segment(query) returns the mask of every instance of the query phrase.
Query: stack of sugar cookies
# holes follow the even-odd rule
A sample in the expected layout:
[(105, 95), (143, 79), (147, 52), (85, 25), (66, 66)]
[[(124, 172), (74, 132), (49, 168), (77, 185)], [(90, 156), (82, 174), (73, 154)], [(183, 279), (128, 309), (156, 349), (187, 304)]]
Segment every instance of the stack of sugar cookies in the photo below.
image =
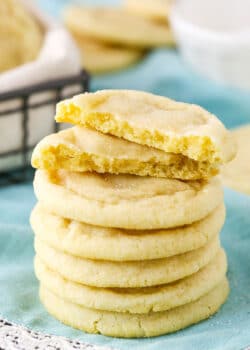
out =
[(217, 175), (221, 164), (227, 162), (234, 156), (235, 150), (229, 134), (218, 119), (200, 107), (176, 102), (166, 98), (142, 92), (119, 90), (107, 90), (77, 96), (58, 104), (56, 118), (57, 122), (69, 122), (77, 126), (47, 137), (38, 144), (33, 154), (32, 163), (37, 169), (34, 185), (38, 202), (31, 216), (31, 222), (35, 235), (35, 270), (40, 283), (40, 297), (47, 310), (62, 322), (88, 332), (120, 337), (148, 337), (172, 332), (207, 318), (218, 310), (227, 297), (229, 288), (225, 275), (227, 266), (226, 255), (220, 245), (219, 236), (225, 217), (222, 188)]
[(138, 1), (142, 4), (138, 5), (136, 0), (125, 1), (122, 7), (115, 7), (71, 6), (66, 8), (64, 12), (64, 22), (76, 41), (80, 50), (83, 65), (90, 73), (101, 73), (115, 70), (123, 68), (139, 60), (143, 55), (146, 50), (163, 46), (173, 46), (174, 40), (170, 27), (167, 20), (167, 14), (171, 0)]

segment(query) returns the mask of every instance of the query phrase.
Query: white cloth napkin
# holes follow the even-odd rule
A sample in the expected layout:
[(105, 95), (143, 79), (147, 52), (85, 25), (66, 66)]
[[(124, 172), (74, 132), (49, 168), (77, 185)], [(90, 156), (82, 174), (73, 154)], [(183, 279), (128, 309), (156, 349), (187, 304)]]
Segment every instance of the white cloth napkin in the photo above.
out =
[[(36, 60), (0, 74), (0, 94), (24, 87), (54, 79), (77, 75), (81, 69), (80, 56), (73, 40), (65, 28), (59, 23), (45, 14), (36, 6), (35, 2), (28, 0), (20, 0), (27, 8), (38, 20), (44, 29), (45, 33), (44, 42), (37, 60)], [(15, 150), (21, 147), (22, 141), (22, 122), (20, 113), (18, 112), (13, 115), (7, 115), (0, 116), (0, 171), (6, 170), (21, 165), (22, 159), (18, 154), (6, 157), (1, 156), (1, 153)], [(28, 128), (28, 137), (27, 141), (29, 146), (33, 145), (46, 135), (53, 132), (54, 124), (54, 110), (53, 106), (47, 106), (36, 109), (30, 110)], [(21, 100), (16, 99), (2, 102), (0, 102), (0, 112), (17, 107), (21, 105)], [(32, 95), (28, 102), (40, 101), (54, 96), (54, 92), (47, 92)], [(81, 91), (81, 86), (73, 86), (70, 92), (68, 88), (67, 94), (75, 94)]]

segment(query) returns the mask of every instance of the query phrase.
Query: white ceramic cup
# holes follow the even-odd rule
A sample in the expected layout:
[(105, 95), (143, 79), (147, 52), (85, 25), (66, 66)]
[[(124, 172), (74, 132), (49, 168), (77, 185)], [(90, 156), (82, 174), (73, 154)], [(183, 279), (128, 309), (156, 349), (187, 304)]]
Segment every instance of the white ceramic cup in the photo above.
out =
[(205, 76), (230, 85), (246, 89), (250, 89), (250, 0), (176, 0), (172, 8), (170, 16), (170, 20), (177, 43), (184, 58), (189, 63), (199, 72)]

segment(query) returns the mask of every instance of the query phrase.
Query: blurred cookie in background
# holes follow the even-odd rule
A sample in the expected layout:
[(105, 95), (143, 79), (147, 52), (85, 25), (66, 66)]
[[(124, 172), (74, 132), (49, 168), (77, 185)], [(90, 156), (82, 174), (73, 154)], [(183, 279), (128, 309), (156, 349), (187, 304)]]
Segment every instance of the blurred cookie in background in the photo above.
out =
[(127, 11), (134, 14), (158, 24), (160, 24), (169, 30), (171, 38), (171, 44), (174, 45), (174, 38), (170, 26), (168, 19), (169, 17), (170, 9), (174, 1), (175, 0), (145, 0), (141, 1), (135, 0), (123, 0), (123, 8)]
[(173, 0), (145, 0), (141, 1), (135, 0), (124, 0), (123, 4), (125, 9), (132, 12), (142, 16), (153, 20), (165, 22), (167, 21), (171, 5), (173, 4)]
[(138, 48), (142, 49), (173, 45), (173, 39), (171, 31), (167, 25), (153, 21), (147, 19), (127, 11), (122, 8), (100, 7), (71, 6), (67, 8), (64, 14), (64, 20), (69, 30), (81, 35), (87, 35), (95, 39), (102, 41), (107, 44), (118, 45)]
[(222, 168), (222, 176), (223, 184), (237, 191), (250, 195), (250, 134), (250, 123), (239, 128), (232, 130), (232, 134), (238, 146), (238, 151), (236, 157)]
[(80, 51), (82, 64), (87, 71), (93, 74), (99, 74), (113, 71), (125, 68), (137, 62), (143, 55), (143, 51), (138, 50), (133, 48), (110, 45), (105, 44), (102, 42), (84, 35), (75, 34), (74, 32), (71, 33), (77, 44)]
[(43, 36), (42, 29), (34, 17), (24, 8), (19, 0), (0, 0), (0, 53), (1, 51), (0, 60), (0, 72), (2, 72), (36, 59), (42, 46)]

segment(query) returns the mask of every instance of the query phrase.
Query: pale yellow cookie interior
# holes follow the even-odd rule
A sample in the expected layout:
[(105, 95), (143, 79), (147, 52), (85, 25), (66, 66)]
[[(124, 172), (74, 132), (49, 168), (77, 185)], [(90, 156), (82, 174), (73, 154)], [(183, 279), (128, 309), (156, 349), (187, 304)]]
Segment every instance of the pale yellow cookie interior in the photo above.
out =
[(126, 174), (133, 174), (141, 176), (163, 177), (190, 180), (204, 179), (215, 175), (219, 172), (217, 167), (207, 162), (199, 162), (191, 159), (185, 156), (172, 153), (167, 153), (160, 150), (135, 143), (113, 136), (101, 133), (95, 130), (77, 126), (48, 136), (38, 143), (32, 155), (32, 164), (34, 168), (49, 169), (64, 169), (78, 172), (95, 171), (99, 173)]
[(234, 160), (227, 164), (222, 168), (222, 176), (223, 184), (237, 191), (250, 195), (250, 124), (249, 124), (231, 131), (234, 139), (238, 146), (238, 151), (236, 156)]
[(130, 141), (156, 148), (164, 151), (183, 155), (195, 160), (202, 161), (206, 161), (216, 165), (230, 161), (235, 156), (235, 145), (230, 134), (216, 117), (199, 106), (177, 102), (167, 98), (143, 92), (130, 90), (103, 90), (93, 93), (87, 93), (76, 96), (71, 99), (60, 102), (57, 106), (56, 119), (59, 122), (67, 122), (93, 128), (102, 132), (107, 133), (124, 138)]
[(130, 229), (148, 229), (169, 228), (189, 224), (202, 219), (214, 210), (223, 201), (223, 192), (218, 178), (212, 178), (208, 181), (184, 181), (163, 178), (143, 177), (131, 175), (116, 175), (92, 173), (79, 173), (62, 170), (51, 173), (44, 170), (38, 170), (35, 176), (34, 187), (37, 198), (48, 211), (68, 219), (79, 221), (94, 225), (108, 227), (116, 227)]
[(197, 272), (200, 269), (209, 263), (216, 255), (220, 248), (219, 240), (217, 236), (201, 248), (182, 254), (166, 258), (160, 259), (140, 261), (127, 261), (123, 262), (100, 260), (93, 260), (76, 257), (62, 252), (48, 245), (36, 237), (35, 240), (35, 249), (38, 256), (48, 267), (57, 272), (67, 279), (90, 286), (101, 287), (133, 288), (153, 286), (172, 282)]
[(42, 45), (43, 37), (42, 30), (39, 24), (33, 16), (22, 5), (20, 1), (16, 0), (0, 0), (0, 49), (1, 53), (0, 60), (0, 72), (13, 68), (36, 59)]
[(184, 253), (201, 247), (208, 243), (212, 238), (219, 234), (225, 219), (225, 209), (223, 204), (219, 205), (214, 211), (205, 218), (193, 224), (178, 228), (157, 230), (126, 230), (94, 226), (83, 223), (72, 221), (50, 213), (38, 203), (32, 212), (30, 221), (34, 232), (38, 238), (54, 248), (66, 253), (85, 258), (92, 259), (119, 261), (128, 261), (147, 260), (163, 258)]
[(107, 43), (128, 46), (132, 46), (140, 48), (146, 48), (171, 45), (173, 44), (172, 34), (168, 26), (153, 22), (131, 13), (121, 8), (99, 7), (69, 6), (64, 13), (64, 20), (67, 26), (70, 30), (79, 34), (87, 35)]
[(175, 282), (168, 284), (154, 287), (140, 288), (100, 288), (90, 287), (83, 284), (73, 282), (64, 278), (58, 273), (47, 267), (38, 256), (35, 259), (35, 267), (36, 275), (42, 285), (44, 285), (56, 295), (73, 303), (87, 307), (102, 310), (118, 312), (140, 313), (144, 313), (164, 311), (196, 300), (211, 290), (222, 280), (225, 275), (227, 266), (226, 256), (223, 250), (220, 250), (211, 262), (196, 273)]
[(159, 312), (152, 312), (148, 314), (135, 314), (119, 313), (104, 311), (99, 311), (74, 304), (58, 297), (47, 289), (42, 285), (40, 289), (40, 298), (46, 308), (51, 314), (64, 323), (79, 329), (92, 333), (98, 333), (110, 336), (130, 338), (135, 337), (147, 337), (170, 333), (186, 327), (209, 317), (214, 314), (225, 301), (229, 292), (229, 286), (225, 277), (214, 289), (194, 302), (189, 303), (167, 311)]

